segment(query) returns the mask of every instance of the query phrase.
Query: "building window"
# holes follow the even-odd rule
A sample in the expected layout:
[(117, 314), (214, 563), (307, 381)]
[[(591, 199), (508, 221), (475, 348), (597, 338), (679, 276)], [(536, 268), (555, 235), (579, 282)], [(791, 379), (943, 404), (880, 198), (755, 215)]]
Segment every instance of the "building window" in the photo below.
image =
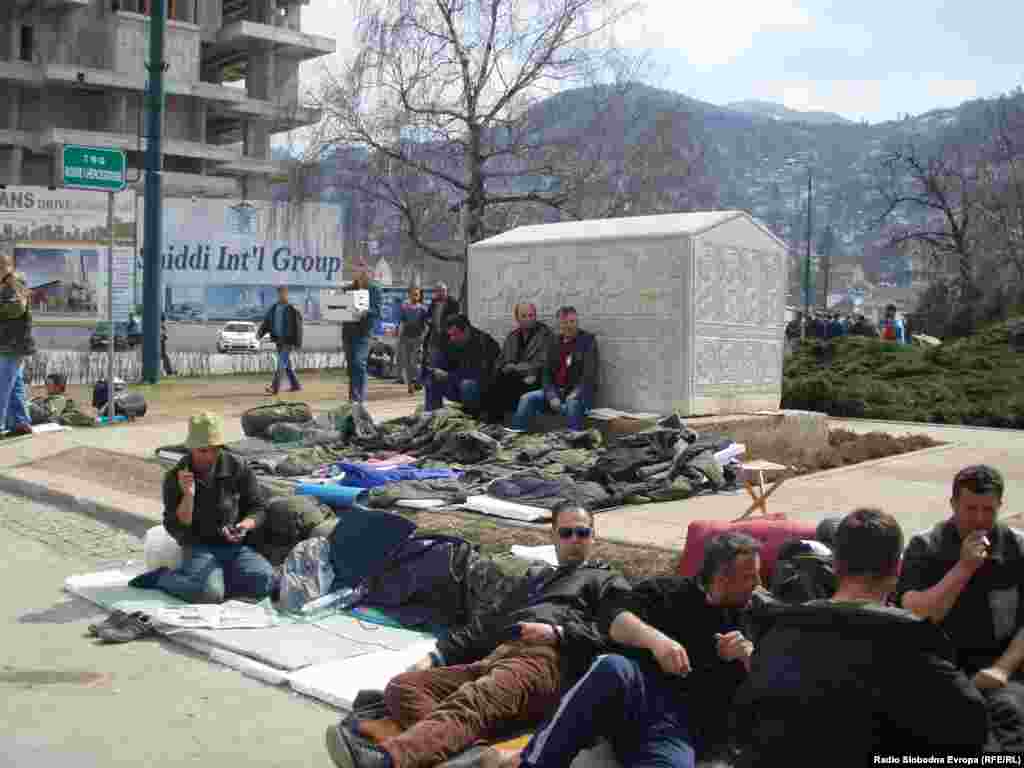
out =
[(32, 62), (34, 55), (34, 27), (27, 25), (21, 26), (20, 43), (20, 61)]

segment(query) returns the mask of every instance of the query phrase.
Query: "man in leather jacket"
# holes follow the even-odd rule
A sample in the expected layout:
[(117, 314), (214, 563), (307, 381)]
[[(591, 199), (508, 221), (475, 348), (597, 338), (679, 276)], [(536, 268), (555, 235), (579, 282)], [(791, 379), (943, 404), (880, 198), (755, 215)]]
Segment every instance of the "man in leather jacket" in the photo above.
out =
[[(382, 739), (381, 721), (355, 721), (354, 733), (345, 722), (327, 729), (327, 748), (335, 764), (344, 768), (424, 768), (435, 765), (480, 740), (493, 738), (509, 725), (529, 726), (552, 714), (563, 691), (572, 686), (594, 657), (605, 650), (605, 640), (596, 623), (601, 602), (609, 592), (627, 593), (629, 584), (605, 564), (590, 558), (594, 543), (593, 515), (576, 504), (565, 502), (552, 510), (552, 534), (560, 566), (533, 569), (490, 616), (479, 617), (437, 641), (437, 649), (407, 672), (391, 680), (384, 694), (391, 721), (406, 730)], [(377, 745), (361, 737), (372, 736)]]

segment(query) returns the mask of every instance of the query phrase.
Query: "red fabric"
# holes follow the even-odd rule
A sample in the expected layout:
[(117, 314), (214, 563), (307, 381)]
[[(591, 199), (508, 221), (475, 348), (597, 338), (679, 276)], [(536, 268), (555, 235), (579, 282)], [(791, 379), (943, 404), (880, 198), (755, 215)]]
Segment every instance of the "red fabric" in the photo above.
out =
[(679, 564), (678, 573), (683, 576), (694, 576), (698, 574), (703, 560), (705, 541), (715, 535), (726, 532), (739, 532), (747, 534), (761, 542), (763, 546), (761, 551), (762, 581), (767, 585), (770, 581), (779, 548), (788, 540), (792, 538), (813, 539), (816, 529), (816, 523), (794, 520), (780, 516), (767, 519), (758, 519), (733, 523), (723, 521), (701, 520), (692, 521), (688, 526), (685, 547)]
[(560, 358), (559, 367), (555, 376), (555, 382), (557, 386), (563, 388), (568, 386), (569, 364), (569, 359), (575, 350), (576, 338), (569, 340), (562, 340), (560, 344)]

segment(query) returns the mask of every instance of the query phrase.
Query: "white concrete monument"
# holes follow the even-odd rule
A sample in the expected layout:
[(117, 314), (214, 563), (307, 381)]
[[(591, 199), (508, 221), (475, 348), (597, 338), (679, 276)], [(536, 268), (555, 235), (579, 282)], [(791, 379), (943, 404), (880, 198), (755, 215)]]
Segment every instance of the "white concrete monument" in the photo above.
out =
[(686, 415), (734, 413), (779, 408), (781, 396), (787, 267), (785, 243), (744, 211), (727, 211), (660, 215), (520, 227), (469, 247), (469, 319), (501, 342), (513, 326), (512, 309), (516, 301), (536, 302), (540, 318), (557, 329), (553, 315), (560, 306), (571, 305), (578, 310), (580, 327), (597, 335), (602, 362), (597, 406), (636, 412), (680, 412)]

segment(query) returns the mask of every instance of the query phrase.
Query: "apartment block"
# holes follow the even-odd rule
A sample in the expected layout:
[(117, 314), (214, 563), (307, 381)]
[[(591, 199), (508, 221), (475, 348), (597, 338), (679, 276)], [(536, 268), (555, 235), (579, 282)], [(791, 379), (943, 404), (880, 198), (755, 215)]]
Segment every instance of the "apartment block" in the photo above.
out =
[[(268, 199), (271, 180), (284, 169), (271, 156), (271, 136), (317, 122), (319, 113), (300, 104), (299, 63), (334, 53), (335, 40), (301, 32), (301, 10), (310, 0), (164, 0), (167, 17), (165, 40), (164, 194), (170, 196), (238, 197)], [(66, 143), (125, 149), (130, 169), (142, 168), (145, 145), (145, 88), (148, 77), (150, 0), (2, 0), (0, 10), (0, 102), (7, 107), (0, 115), (0, 185), (59, 185), (61, 149)]]

